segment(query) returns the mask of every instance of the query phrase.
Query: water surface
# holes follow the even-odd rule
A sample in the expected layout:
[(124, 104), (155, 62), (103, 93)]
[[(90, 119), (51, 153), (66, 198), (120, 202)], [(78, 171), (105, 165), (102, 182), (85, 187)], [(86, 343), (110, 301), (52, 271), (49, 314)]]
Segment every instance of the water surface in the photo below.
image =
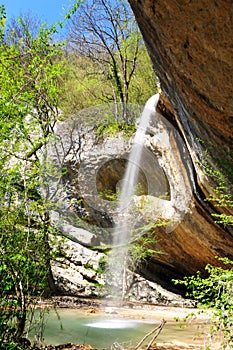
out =
[[(58, 345), (70, 342), (77, 344), (88, 344), (97, 349), (103, 349), (110, 348), (112, 344), (116, 342), (120, 344), (135, 346), (143, 337), (160, 323), (161, 321), (153, 318), (147, 319), (128, 319), (117, 317), (101, 316), (94, 314), (88, 314), (84, 313), (80, 310), (68, 309), (58, 309), (59, 321), (55, 311), (51, 310), (49, 314), (44, 334), (44, 344)], [(186, 328), (180, 328), (178, 324), (174, 322), (167, 322), (164, 327), (158, 338), (158, 342), (183, 342), (191, 344), (195, 343), (194, 339), (197, 334), (197, 326), (189, 326)], [(31, 335), (32, 340), (35, 335)]]

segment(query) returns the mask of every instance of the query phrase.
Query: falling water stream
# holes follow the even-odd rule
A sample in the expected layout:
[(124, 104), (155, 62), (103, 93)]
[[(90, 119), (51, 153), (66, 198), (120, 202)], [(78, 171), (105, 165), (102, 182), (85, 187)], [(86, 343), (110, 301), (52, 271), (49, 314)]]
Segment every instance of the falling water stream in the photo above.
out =
[[(125, 293), (124, 286), (124, 274), (128, 251), (127, 246), (130, 239), (130, 233), (133, 228), (133, 224), (130, 219), (130, 212), (132, 199), (135, 194), (140, 167), (140, 162), (142, 154), (146, 132), (150, 122), (151, 116), (155, 111), (159, 98), (159, 94), (156, 94), (149, 99), (146, 104), (142, 113), (137, 129), (127, 164), (125, 174), (121, 183), (120, 197), (117, 211), (116, 224), (114, 229), (113, 244), (113, 248), (110, 255), (109, 264), (109, 275), (107, 278), (111, 280), (111, 287), (110, 294), (114, 299), (114, 306), (120, 307)], [(88, 327), (98, 329), (111, 329), (112, 331), (122, 329), (135, 329), (138, 324), (138, 321), (104, 318), (102, 318), (88, 324)]]
[(130, 234), (133, 229), (133, 224), (131, 219), (130, 221), (130, 213), (133, 196), (135, 195), (136, 187), (140, 168), (140, 164), (146, 132), (149, 125), (152, 114), (154, 113), (159, 99), (159, 93), (151, 97), (146, 103), (139, 122), (127, 164), (125, 174), (121, 186), (119, 202), (117, 213), (116, 224), (114, 229), (113, 244), (113, 248), (110, 255), (109, 270), (109, 277), (111, 280), (112, 289), (110, 294), (118, 300), (119, 306), (121, 300), (125, 294), (125, 290), (124, 283), (127, 257), (128, 251), (128, 245), (130, 238)]

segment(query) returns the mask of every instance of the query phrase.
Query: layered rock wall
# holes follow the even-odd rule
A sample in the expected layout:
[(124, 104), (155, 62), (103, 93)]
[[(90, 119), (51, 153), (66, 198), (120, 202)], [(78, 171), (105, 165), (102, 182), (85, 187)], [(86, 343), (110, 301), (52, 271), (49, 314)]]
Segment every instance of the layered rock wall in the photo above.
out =
[(204, 162), (207, 150), (213, 167), (219, 161), (226, 164), (229, 180), (232, 181), (232, 151), (233, 101), (232, 97), (233, 67), (233, 50), (232, 46), (233, 26), (233, 3), (229, 0), (212, 1), (200, 0), (196, 1), (188, 0), (129, 0), (142, 33), (164, 95), (160, 107), (161, 111), (166, 118), (170, 120), (183, 137), (191, 157), (195, 184), (193, 191), (193, 202), (194, 206), (191, 213), (187, 214), (182, 223), (170, 234), (160, 231), (156, 233), (158, 241), (154, 248), (160, 249), (165, 253), (159, 256), (154, 256), (147, 265), (143, 267), (141, 272), (151, 279), (169, 283), (170, 278), (193, 273), (197, 270), (202, 270), (207, 263), (216, 263), (215, 255), (233, 257), (233, 239), (231, 227), (224, 227), (215, 223), (211, 214), (216, 211), (226, 210), (227, 214), (233, 214), (230, 208), (217, 208), (204, 199), (210, 195), (212, 185), (207, 177), (203, 175), (199, 162)]

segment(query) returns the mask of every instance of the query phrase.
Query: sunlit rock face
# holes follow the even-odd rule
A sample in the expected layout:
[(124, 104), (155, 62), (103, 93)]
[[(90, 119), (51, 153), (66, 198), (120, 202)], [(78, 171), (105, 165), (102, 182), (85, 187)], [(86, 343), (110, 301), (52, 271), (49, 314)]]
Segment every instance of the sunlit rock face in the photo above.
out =
[[(148, 0), (129, 0), (144, 38), (163, 92), (163, 97), (159, 106), (162, 114), (172, 123), (182, 136), (191, 157), (194, 183), (193, 190), (193, 210), (187, 214), (182, 222), (172, 232), (168, 233), (160, 231), (156, 232), (157, 242), (153, 248), (162, 250), (164, 254), (153, 256), (148, 264), (141, 268), (141, 272), (153, 280), (168, 284), (172, 278), (193, 273), (197, 270), (202, 270), (207, 263), (215, 263), (215, 255), (232, 257), (233, 251), (233, 236), (231, 227), (224, 227), (215, 223), (211, 213), (227, 209), (216, 208), (204, 200), (211, 193), (211, 185), (209, 179), (203, 176), (198, 161), (203, 162), (206, 149), (212, 160), (226, 161), (227, 167), (232, 166), (233, 122), (232, 77), (232, 39), (233, 29), (232, 20), (233, 6), (230, 0), (210, 1), (202, 0), (198, 1)], [(229, 171), (229, 176), (231, 183), (233, 171)], [(229, 208), (228, 213), (232, 213)]]

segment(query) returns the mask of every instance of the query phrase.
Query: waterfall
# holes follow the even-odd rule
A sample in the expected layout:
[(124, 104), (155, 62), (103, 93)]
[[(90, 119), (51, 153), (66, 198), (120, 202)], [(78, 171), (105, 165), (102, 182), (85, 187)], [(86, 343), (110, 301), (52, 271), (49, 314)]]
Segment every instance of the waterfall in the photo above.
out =
[(113, 248), (110, 254), (109, 265), (109, 277), (112, 290), (110, 294), (119, 301), (125, 296), (125, 282), (126, 264), (128, 252), (128, 244), (130, 240), (130, 236), (133, 229), (133, 224), (130, 220), (130, 212), (132, 205), (132, 200), (135, 193), (138, 176), (140, 168), (140, 164), (146, 132), (150, 122), (151, 116), (155, 111), (159, 98), (159, 93), (151, 97), (146, 103), (141, 116), (134, 139), (130, 154), (129, 156), (125, 173), (121, 186), (119, 201), (117, 212), (116, 224), (114, 229), (113, 242)]

